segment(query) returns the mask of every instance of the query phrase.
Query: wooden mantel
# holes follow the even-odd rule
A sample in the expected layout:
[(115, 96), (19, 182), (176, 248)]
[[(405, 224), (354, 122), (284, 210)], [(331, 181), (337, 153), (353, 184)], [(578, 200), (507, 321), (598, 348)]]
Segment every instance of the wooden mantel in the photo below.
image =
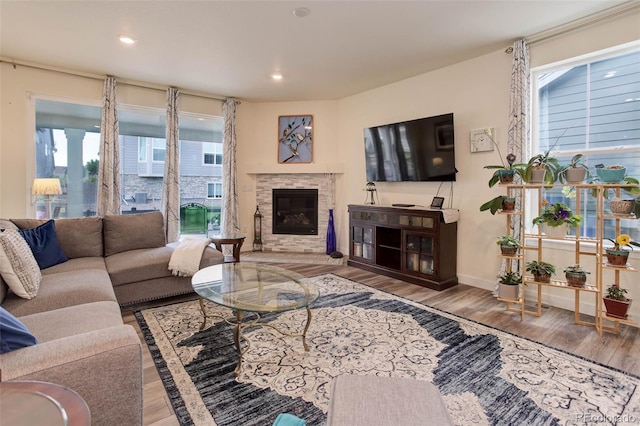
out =
[(244, 167), (244, 172), (248, 174), (325, 174), (329, 173), (336, 174), (344, 174), (344, 163), (304, 163), (302, 164), (249, 164)]

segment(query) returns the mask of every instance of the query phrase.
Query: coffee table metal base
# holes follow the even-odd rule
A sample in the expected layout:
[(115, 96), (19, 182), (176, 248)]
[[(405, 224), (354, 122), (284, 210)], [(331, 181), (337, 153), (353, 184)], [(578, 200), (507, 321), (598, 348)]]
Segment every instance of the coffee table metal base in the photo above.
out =
[[(255, 312), (250, 312), (258, 318), (248, 322), (243, 322), (245, 316), (242, 310), (234, 310), (235, 319), (229, 319), (228, 317), (215, 313), (207, 313), (203, 298), (199, 297), (199, 302), (203, 317), (203, 322), (199, 329), (202, 330), (205, 328), (208, 318), (216, 318), (221, 319), (228, 324), (233, 326), (233, 334), (234, 342), (238, 356), (238, 363), (234, 373), (238, 376), (242, 369), (242, 362), (244, 354), (250, 349), (250, 342), (243, 334), (244, 329), (252, 327), (269, 327), (281, 334), (288, 337), (301, 337), (304, 350), (307, 352), (310, 350), (306, 341), (306, 335), (312, 320), (312, 316), (311, 311), (308, 306), (305, 308), (307, 312), (307, 320), (301, 333), (288, 333), (271, 324), (259, 322), (261, 318), (260, 314)], [(241, 343), (243, 339), (246, 344), (243, 349)]]

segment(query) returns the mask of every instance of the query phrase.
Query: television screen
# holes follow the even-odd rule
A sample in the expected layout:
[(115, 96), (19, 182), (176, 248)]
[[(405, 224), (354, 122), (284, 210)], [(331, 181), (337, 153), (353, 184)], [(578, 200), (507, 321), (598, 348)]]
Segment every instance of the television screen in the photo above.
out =
[(454, 129), (453, 120), (453, 113), (373, 127), (364, 130), (367, 181), (379, 182), (390, 181), (455, 181)]

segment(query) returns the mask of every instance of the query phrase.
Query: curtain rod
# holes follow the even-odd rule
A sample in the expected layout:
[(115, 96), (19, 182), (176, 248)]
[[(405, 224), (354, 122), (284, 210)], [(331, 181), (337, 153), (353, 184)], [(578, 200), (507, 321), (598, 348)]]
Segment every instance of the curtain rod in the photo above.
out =
[[(15, 69), (19, 66), (32, 69), (41, 70), (90, 79), (95, 80), (103, 81), (108, 75), (103, 75), (84, 72), (61, 68), (23, 61), (16, 60), (0, 57), (0, 63), (6, 63), (10, 65)], [(139, 81), (124, 79), (117, 79), (117, 85), (137, 87), (153, 90), (165, 91), (169, 86), (156, 85), (149, 83)], [(220, 96), (182, 89), (179, 89), (181, 95), (224, 101), (228, 98)], [(235, 102), (239, 104), (242, 102), (238, 100)]]
[[(600, 23), (606, 20), (620, 16), (640, 10), (640, 3), (636, 0), (631, 0), (624, 3), (590, 15), (569, 22), (550, 29), (529, 35), (524, 38), (529, 45), (533, 45), (586, 27)], [(512, 46), (505, 49), (505, 53), (510, 54), (514, 51)]]

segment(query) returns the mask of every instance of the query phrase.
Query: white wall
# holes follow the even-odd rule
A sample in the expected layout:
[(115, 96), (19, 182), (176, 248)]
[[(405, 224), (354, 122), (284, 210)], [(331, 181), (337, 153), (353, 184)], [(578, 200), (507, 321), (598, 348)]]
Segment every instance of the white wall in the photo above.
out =
[[(500, 164), (498, 152), (469, 153), (469, 131), (476, 128), (495, 127), (502, 153), (506, 155), (506, 133), (508, 125), (509, 88), (511, 69), (511, 57), (502, 50), (442, 69), (341, 100), (339, 107), (340, 131), (339, 156), (354, 159), (345, 176), (345, 198), (340, 200), (342, 206), (341, 213), (340, 245), (346, 252), (347, 242), (346, 204), (363, 202), (362, 189), (365, 183), (364, 156), (362, 129), (373, 125), (450, 112), (454, 113), (456, 164), (459, 171), (455, 185), (453, 207), (460, 209), (460, 220), (458, 224), (458, 275), (462, 283), (493, 289), (500, 261), (497, 257), (496, 237), (506, 232), (504, 218), (479, 211), (479, 205), (501, 193), (498, 187), (489, 189), (487, 184), (492, 172), (482, 168), (488, 164)], [(640, 12), (535, 44), (530, 48), (532, 68), (640, 39)], [(437, 183), (378, 183), (377, 187), (381, 200), (385, 204), (397, 202), (428, 205), (437, 190)], [(563, 267), (574, 263), (573, 246), (561, 245), (554, 251), (545, 251), (562, 272)], [(573, 310), (573, 292), (562, 290), (551, 292), (546, 289), (544, 301)], [(638, 282), (637, 273), (622, 274), (622, 285), (629, 289), (632, 297), (640, 298), (640, 288), (630, 284)], [(584, 298), (582, 310), (593, 311), (594, 297)], [(639, 253), (634, 253), (635, 260), (640, 260)], [(634, 311), (638, 315), (640, 307), (636, 305)], [(595, 264), (590, 269), (595, 275)]]

